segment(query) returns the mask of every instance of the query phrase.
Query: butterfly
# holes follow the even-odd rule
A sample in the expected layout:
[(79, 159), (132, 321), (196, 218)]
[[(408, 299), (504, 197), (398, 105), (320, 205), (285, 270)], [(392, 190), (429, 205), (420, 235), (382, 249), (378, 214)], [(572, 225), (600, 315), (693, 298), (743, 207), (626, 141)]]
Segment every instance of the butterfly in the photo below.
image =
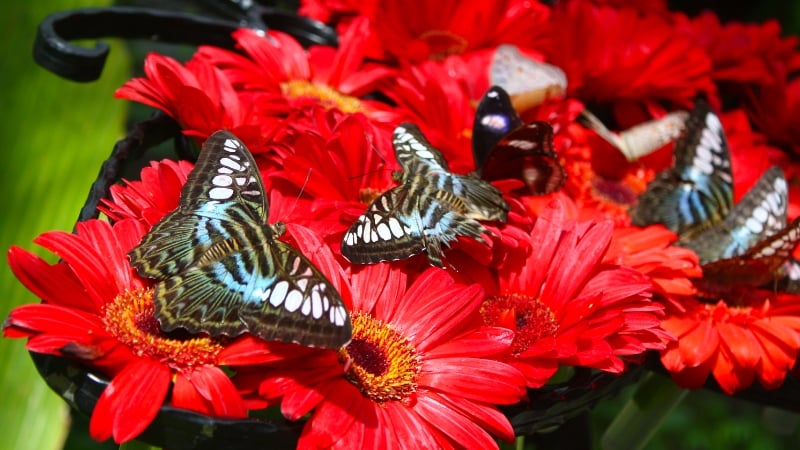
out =
[(541, 121), (524, 124), (514, 108), (507, 93), (500, 86), (492, 86), (484, 95), (478, 105), (473, 127), (472, 144), (477, 173), (485, 180), (516, 179), (523, 180), (526, 194), (541, 195), (548, 194), (560, 189), (566, 178), (566, 172), (553, 148), (553, 128), (549, 123)]
[(514, 106), (523, 111), (543, 103), (548, 99), (561, 96), (565, 93), (567, 86), (567, 78), (564, 72), (556, 66), (535, 60), (522, 54), (516, 46), (505, 44), (497, 47), (490, 64), (489, 84), (502, 87), (513, 100)]
[(630, 216), (634, 225), (642, 226), (654, 223), (660, 223), (680, 235), (690, 235), (720, 221), (727, 216), (733, 205), (733, 182), (728, 144), (721, 123), (706, 102), (699, 100), (686, 121), (685, 129), (675, 144), (673, 152), (674, 158), (673, 167), (659, 173), (647, 186), (646, 191), (639, 196), (637, 204), (630, 209)]
[(351, 321), (340, 295), (320, 271), (297, 250), (276, 239), (286, 230), (283, 224), (266, 225), (268, 205), (262, 180), (252, 155), (238, 138), (226, 131), (217, 131), (204, 143), (197, 162), (181, 192), (179, 206), (155, 225), (129, 254), (132, 266), (142, 275), (156, 280), (154, 296), (155, 314), (162, 330), (166, 332), (182, 329), (194, 334), (203, 333), (233, 337), (249, 332), (261, 338), (336, 349), (350, 341)]
[(485, 243), (481, 235), (488, 232), (478, 220), (506, 222), (509, 207), (500, 191), (474, 174), (460, 175), (451, 173), (443, 155), (428, 142), (416, 125), (404, 122), (393, 131), (393, 147), (402, 172), (395, 174), (401, 184), (380, 195), (352, 225), (342, 238), (341, 249), (342, 255), (353, 263), (366, 264), (403, 259), (425, 252), (431, 265), (443, 268), (443, 246), (447, 246), (459, 236), (468, 236)]
[(768, 169), (738, 203), (733, 204), (733, 185), (729, 152), (724, 132), (718, 118), (704, 102), (699, 102), (688, 118), (685, 132), (674, 146), (675, 166), (661, 173), (648, 185), (631, 214), (634, 225), (662, 223), (680, 235), (676, 245), (692, 249), (698, 255), (703, 271), (703, 284), (760, 286), (775, 279), (775, 274), (788, 259), (793, 248), (800, 239), (800, 220), (796, 220), (786, 227), (786, 218), (788, 189), (782, 170), (776, 166)]
[(578, 117), (580, 122), (622, 153), (628, 161), (634, 161), (655, 151), (678, 138), (681, 134), (689, 114), (685, 111), (677, 111), (671, 112), (658, 119), (645, 122), (617, 133), (611, 131), (592, 113), (585, 108)]

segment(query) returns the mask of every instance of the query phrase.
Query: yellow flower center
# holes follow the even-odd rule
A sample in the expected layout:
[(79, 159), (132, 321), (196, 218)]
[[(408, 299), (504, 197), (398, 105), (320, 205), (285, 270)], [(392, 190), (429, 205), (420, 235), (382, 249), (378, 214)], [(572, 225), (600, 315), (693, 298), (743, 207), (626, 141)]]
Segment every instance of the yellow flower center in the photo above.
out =
[(358, 98), (346, 95), (326, 85), (318, 84), (303, 80), (292, 80), (282, 83), (281, 87), (283, 95), (294, 98), (310, 98), (318, 101), (327, 108), (336, 108), (347, 113), (353, 113), (361, 111), (361, 104)]
[(554, 314), (549, 307), (538, 300), (530, 297), (518, 294), (509, 294), (509, 295), (489, 297), (481, 306), (480, 312), (485, 324), (489, 326), (498, 326), (513, 330), (516, 334), (511, 348), (513, 355), (518, 355), (526, 350), (534, 343), (544, 338), (556, 336), (559, 326)]
[(106, 329), (121, 342), (131, 348), (134, 354), (160, 361), (177, 370), (208, 364), (216, 364), (218, 354), (223, 347), (209, 337), (196, 337), (188, 339), (174, 339), (165, 337), (161, 332), (157, 321), (154, 316), (153, 289), (139, 289), (124, 292), (105, 305), (103, 321)]
[(382, 403), (393, 400), (403, 401), (409, 398), (416, 390), (416, 383), (420, 369), (420, 362), (415, 349), (411, 343), (387, 324), (366, 314), (355, 313), (352, 320), (353, 328), (353, 337), (350, 343), (339, 351), (339, 358), (345, 366), (347, 379), (353, 384), (367, 397), (378, 403)]

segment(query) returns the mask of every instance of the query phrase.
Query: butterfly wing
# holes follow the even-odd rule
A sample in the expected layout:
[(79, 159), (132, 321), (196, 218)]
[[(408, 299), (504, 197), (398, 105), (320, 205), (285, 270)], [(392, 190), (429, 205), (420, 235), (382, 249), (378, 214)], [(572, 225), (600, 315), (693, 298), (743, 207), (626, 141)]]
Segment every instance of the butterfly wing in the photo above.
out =
[(648, 185), (645, 192), (639, 196), (637, 204), (631, 209), (630, 213), (633, 224), (643, 226), (655, 223), (661, 223), (680, 235), (696, 233), (725, 218), (733, 205), (733, 189), (729, 150), (722, 126), (718, 118), (704, 101), (698, 101), (688, 119), (684, 132), (675, 144), (674, 153), (675, 162), (672, 168), (661, 172)]
[(482, 177), (487, 180), (512, 179), (521, 179), (527, 187), (528, 193), (535, 195), (545, 195), (556, 191), (561, 188), (566, 179), (566, 172), (553, 148), (553, 129), (549, 123), (541, 121), (535, 121), (529, 124), (516, 128), (500, 140), (489, 153), (483, 166)]
[[(129, 254), (132, 265), (144, 276), (158, 279), (178, 273), (190, 266), (197, 256), (198, 251), (213, 244), (215, 240), (224, 239), (222, 235), (205, 228), (209, 220), (229, 220), (231, 207), (238, 204), (246, 206), (236, 209), (239, 215), (265, 223), (268, 207), (259, 171), (251, 154), (234, 135), (226, 131), (218, 131), (206, 140), (194, 168), (190, 173), (181, 192), (179, 207), (161, 220), (152, 229)], [(201, 215), (207, 218), (201, 221)]]
[(432, 146), (415, 124), (405, 122), (396, 127), (393, 133), (393, 145), (397, 160), (403, 172), (403, 180), (405, 182), (410, 177), (431, 172), (444, 172), (449, 173), (449, 167), (441, 152)]
[(411, 198), (412, 184), (404, 184), (391, 189), (379, 196), (345, 233), (341, 245), (342, 255), (351, 262), (359, 264), (366, 264), (403, 259), (425, 251), (421, 217), (413, 212), (416, 201)]
[(523, 122), (514, 108), (508, 95), (502, 87), (492, 86), (482, 97), (477, 107), (473, 128), (472, 141), (472, 148), (476, 171), (480, 175), (493, 147), (504, 137), (513, 130), (522, 126)]
[(605, 141), (620, 151), (628, 161), (635, 161), (659, 149), (663, 146), (679, 137), (683, 131), (689, 115), (686, 111), (675, 111), (667, 114), (661, 118), (645, 122), (618, 133), (611, 132), (593, 113), (586, 109), (581, 112), (578, 119), (583, 125), (592, 130)]
[(768, 238), (760, 242), (739, 256), (717, 260), (703, 265), (703, 280), (720, 284), (742, 284), (755, 287), (764, 285), (776, 278), (776, 273), (786, 264), (792, 265), (790, 257), (793, 250), (800, 240), (800, 217), (786, 227)]
[(169, 331), (181, 328), (193, 333), (234, 336), (249, 332), (268, 340), (280, 340), (315, 346), (337, 348), (350, 338), (350, 321), (339, 295), (319, 271), (298, 252), (275, 238), (276, 230), (266, 224), (267, 203), (261, 178), (251, 154), (236, 137), (226, 131), (218, 131), (207, 140), (182, 192), (179, 207), (159, 222), (130, 253), (131, 263), (141, 274), (158, 280), (155, 291), (156, 316), (163, 330)]
[(744, 254), (763, 240), (778, 233), (783, 230), (786, 222), (787, 198), (787, 185), (781, 169), (777, 167), (773, 167), (762, 175), (759, 180), (722, 221), (694, 235), (682, 236), (677, 244), (694, 250), (700, 258), (701, 264), (706, 264), (714, 261), (736, 257)]
[(553, 65), (534, 60), (522, 54), (515, 45), (500, 45), (495, 52), (490, 67), (489, 80), (491, 85), (501, 86), (513, 99), (513, 103), (522, 111), (543, 103), (549, 98), (563, 95), (567, 87), (567, 77), (561, 69)]
[[(248, 332), (267, 340), (277, 340), (315, 347), (338, 348), (351, 340), (351, 326), (348, 314), (338, 293), (312, 264), (295, 249), (279, 241), (267, 241), (261, 236), (252, 238), (265, 243), (258, 249), (235, 246), (242, 238), (229, 238), (205, 253), (202, 261), (183, 272), (160, 282), (156, 288), (155, 297), (156, 315), (164, 332), (181, 328), (193, 333), (204, 333), (234, 337)], [(238, 232), (258, 234), (255, 228)]]

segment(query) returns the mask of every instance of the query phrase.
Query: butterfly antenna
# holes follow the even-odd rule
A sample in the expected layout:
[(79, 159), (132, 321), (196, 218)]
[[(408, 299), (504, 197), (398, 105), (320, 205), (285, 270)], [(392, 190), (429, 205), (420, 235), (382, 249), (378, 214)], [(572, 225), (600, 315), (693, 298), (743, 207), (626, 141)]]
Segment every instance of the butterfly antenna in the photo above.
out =
[(289, 208), (288, 213), (285, 214), (285, 217), (290, 217), (297, 206), (300, 198), (303, 194), (307, 185), (309, 182), (311, 174), (313, 169), (309, 167), (307, 174), (303, 183), (291, 207)]

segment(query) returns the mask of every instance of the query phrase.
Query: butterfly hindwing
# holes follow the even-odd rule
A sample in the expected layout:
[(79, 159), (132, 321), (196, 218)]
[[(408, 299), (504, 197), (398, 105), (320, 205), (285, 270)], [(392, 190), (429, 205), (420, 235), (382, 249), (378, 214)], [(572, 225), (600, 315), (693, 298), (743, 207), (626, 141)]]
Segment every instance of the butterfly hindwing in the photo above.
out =
[(733, 205), (733, 189), (729, 150), (722, 126), (718, 118), (704, 101), (698, 101), (688, 119), (683, 133), (676, 143), (674, 149), (674, 166), (670, 169), (660, 172), (648, 185), (645, 192), (639, 196), (637, 204), (631, 209), (630, 213), (633, 224), (643, 226), (655, 223), (662, 223), (677, 234), (696, 233), (725, 218)]
[(473, 126), (472, 148), (477, 172), (483, 179), (491, 181), (509, 179), (522, 181), (525, 194), (536, 195), (548, 194), (560, 189), (566, 179), (566, 172), (554, 150), (552, 126), (546, 122), (540, 121), (524, 124), (512, 105), (509, 96), (502, 87), (492, 86), (483, 97), (478, 106)]
[(268, 340), (278, 340), (322, 347), (337, 348), (349, 341), (351, 332), (349, 316), (338, 293), (321, 273), (298, 251), (275, 238), (283, 232), (282, 224), (266, 225), (267, 203), (261, 178), (251, 154), (237, 138), (228, 132), (218, 131), (207, 140), (181, 194), (178, 208), (163, 218), (130, 253), (131, 263), (143, 275), (157, 280), (154, 297), (157, 317), (163, 330), (169, 331), (181, 328), (193, 333), (207, 333), (213, 336), (236, 336), (248, 332)]
[(698, 233), (681, 236), (678, 245), (690, 248), (698, 254), (701, 264), (739, 256), (743, 254), (763, 240), (780, 232), (785, 227), (787, 206), (787, 184), (780, 167), (773, 167), (764, 173), (758, 181), (721, 221)]
[(791, 253), (800, 240), (800, 217), (778, 232), (758, 243), (739, 256), (717, 260), (703, 265), (703, 278), (719, 284), (742, 284), (752, 286), (762, 286), (775, 279), (777, 271), (786, 265), (792, 265)]
[[(346, 342), (351, 332), (347, 312), (338, 298), (338, 294), (321, 273), (304, 257), (291, 247), (279, 241), (275, 241), (256, 252), (230, 250), (224, 259), (193, 268), (161, 282), (156, 289), (155, 303), (166, 332), (181, 328), (193, 333), (207, 332), (216, 335), (237, 336), (246, 331), (267, 340), (279, 340), (317, 347), (330, 347), (331, 343)], [(336, 325), (332, 336), (330, 324)]]
[(410, 206), (414, 200), (409, 199), (411, 184), (402, 184), (380, 195), (347, 231), (343, 239), (341, 250), (343, 255), (352, 262), (367, 264), (408, 258), (425, 250), (422, 231), (422, 217)]

